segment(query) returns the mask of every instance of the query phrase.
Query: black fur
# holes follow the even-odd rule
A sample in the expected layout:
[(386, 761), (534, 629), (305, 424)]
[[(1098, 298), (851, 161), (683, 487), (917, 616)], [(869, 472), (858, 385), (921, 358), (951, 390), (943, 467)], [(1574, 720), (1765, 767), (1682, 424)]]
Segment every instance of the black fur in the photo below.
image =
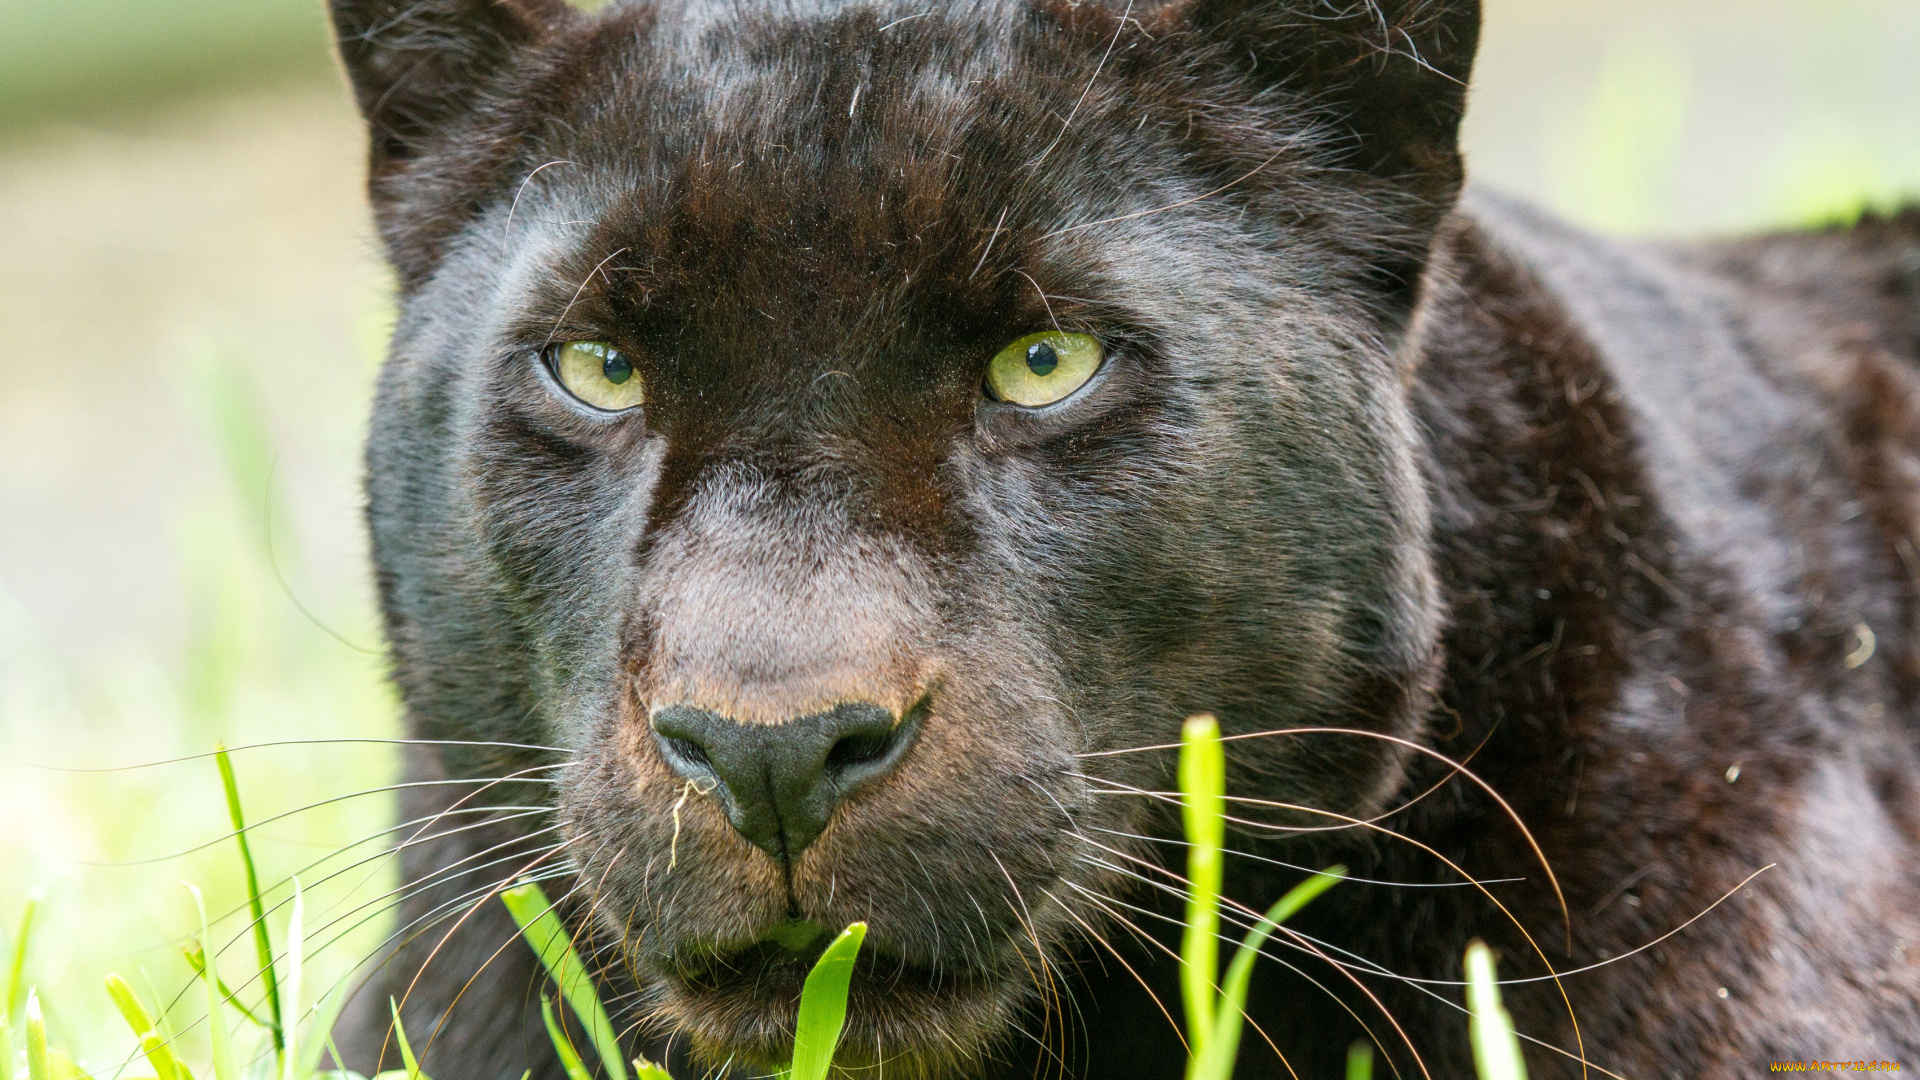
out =
[[(1181, 718), (1211, 710), (1234, 735), (1230, 897), (1261, 908), (1310, 866), (1345, 860), (1358, 877), (1313, 905), (1256, 987), (1240, 1077), (1336, 1075), (1349, 1042), (1370, 1035), (1404, 1076), (1470, 1071), (1455, 979), (1465, 942), (1486, 937), (1519, 979), (1508, 995), (1537, 1077), (1580, 1075), (1575, 1055), (1622, 1076), (1746, 1076), (1772, 1059), (1914, 1059), (1920, 1049), (1915, 498), (1920, 476), (1920, 220), (1710, 247), (1614, 245), (1461, 188), (1456, 136), (1480, 13), (1469, 0), (1195, 0), (1163, 6), (1000, 0), (926, 7), (884, 2), (624, 4), (584, 17), (551, 0), (332, 0), (346, 64), (373, 130), (372, 197), (405, 300), (368, 449), (369, 511), (394, 666), (416, 737), (556, 746), (414, 748), (404, 818), (443, 817), (405, 854), (404, 936), (357, 1005), (350, 1064), (372, 1067), (395, 995), (431, 1074), (472, 1079), (560, 1075), (538, 1021), (535, 963), (486, 889), (525, 870), (545, 874), (599, 960), (616, 1013), (685, 1077), (698, 1061), (761, 1069), (781, 1059), (806, 958), (766, 942), (782, 919), (871, 923), (841, 1063), (899, 1077), (1178, 1076), (1177, 890), (1170, 753)], [(646, 718), (676, 703), (770, 725), (854, 699), (927, 712), (901, 770), (842, 805), (814, 845), (784, 861), (748, 843), (660, 760)], [(1016, 336), (1054, 326), (1101, 337), (1110, 357), (1089, 386), (1057, 406), (1025, 411), (982, 394), (985, 361)], [(647, 379), (647, 406), (611, 419), (570, 402), (540, 360), (552, 341), (611, 341)], [(554, 831), (478, 820), (474, 808), (547, 801)], [(1656, 940), (1771, 865), (1685, 932)]]

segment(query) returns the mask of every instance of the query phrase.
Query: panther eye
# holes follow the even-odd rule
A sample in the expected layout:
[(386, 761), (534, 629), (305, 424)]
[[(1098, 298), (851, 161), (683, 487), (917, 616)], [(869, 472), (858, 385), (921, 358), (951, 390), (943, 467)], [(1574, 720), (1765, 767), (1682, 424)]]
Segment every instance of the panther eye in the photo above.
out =
[(555, 376), (566, 390), (581, 401), (596, 408), (618, 412), (644, 403), (644, 382), (631, 360), (612, 346), (601, 342), (577, 341), (561, 344), (553, 351), (551, 363)]
[(1084, 385), (1099, 368), (1104, 357), (1104, 347), (1098, 339), (1090, 335), (1048, 331), (1021, 337), (1002, 350), (990, 362), (986, 377), (987, 389), (996, 399), (1027, 407), (1045, 406), (1064, 399)]

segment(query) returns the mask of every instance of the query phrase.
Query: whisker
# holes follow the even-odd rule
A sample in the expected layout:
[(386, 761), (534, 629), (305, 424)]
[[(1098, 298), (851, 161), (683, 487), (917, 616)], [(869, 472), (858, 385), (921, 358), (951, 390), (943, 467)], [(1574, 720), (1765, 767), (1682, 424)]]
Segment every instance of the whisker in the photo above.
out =
[[(1376, 1045), (1383, 1045), (1371, 1028), (1350, 1005), (1319, 981), (1288, 960), (1268, 954), (1262, 949), (1261, 954), (1291, 971), (1325, 994), (1345, 1011)], [(1111, 910), (1106, 905), (1110, 903), (1177, 926), (1184, 926), (1184, 921), (1109, 897), (1074, 883), (1069, 883), (1073, 888), (1087, 896), (1111, 915)], [(1369, 997), (1398, 1034), (1424, 1076), (1431, 1080), (1431, 1076), (1411, 1038), (1401, 1027), (1391, 1013), (1366, 987), (1358, 985), (1356, 980), (1356, 986)], [(1142, 935), (1145, 939), (1163, 951), (1176, 962), (1184, 966), (1186, 959), (1151, 935)], [(1279, 1054), (1278, 1048), (1260, 1027), (1249, 1018), (1248, 1022), (1261, 1032), (1263, 1039)], [(1397, 1065), (1388, 1057), (1388, 1066), (1394, 1070), (1396, 1077), (1400, 1075)], [(1291, 1065), (1287, 1063), (1288, 1071), (1293, 1072)], [(1285, 931), (1282, 923), (1278, 929)]]
[[(498, 779), (449, 779), (430, 781), (414, 781), (366, 789), (324, 799), (247, 824), (243, 830), (235, 830), (191, 847), (165, 855), (135, 860), (103, 861), (71, 859), (42, 854), (6, 838), (0, 838), (0, 842), (51, 862), (94, 868), (124, 868), (158, 864), (176, 860), (230, 841), (244, 831), (248, 832), (316, 809), (362, 797), (424, 787), (451, 786), (470, 783), (489, 785), (500, 783)], [(552, 783), (544, 780), (516, 780), (529, 783)], [(542, 766), (542, 768), (559, 768), (563, 765)]]
[[(480, 783), (481, 786), (463, 795), (453, 804), (423, 819), (415, 819), (420, 823), (420, 828), (416, 830), (414, 834), (402, 843), (349, 865), (341, 870), (328, 875), (316, 884), (331, 880), (340, 874), (348, 872), (358, 866), (362, 866), (372, 862), (389, 859), (405, 848), (421, 840), (422, 836), (433, 823), (457, 811), (463, 812), (460, 805), (471, 799), (475, 798), (489, 788), (498, 783), (510, 780), (519, 780), (518, 776), (512, 773), (508, 777), (488, 779), (476, 778), (467, 782)], [(211, 956), (215, 959), (223, 955), (246, 937), (258, 920), (250, 920), (239, 932), (224, 945), (214, 950)], [(393, 905), (387, 905), (382, 907), (373, 915), (357, 923), (352, 927), (331, 939), (315, 947), (312, 954), (316, 955), (329, 946), (337, 942), (348, 933), (352, 932), (380, 913), (388, 909)], [(377, 897), (373, 900), (359, 905), (344, 915), (324, 925), (318, 932), (322, 932), (351, 917), (356, 913), (381, 902), (382, 898)], [(450, 835), (486, 825), (488, 821), (483, 821), (433, 834), (435, 836), (441, 836)], [(403, 886), (385, 895), (392, 896), (400, 893), (404, 893), (410, 888), (415, 888), (418, 892), (417, 883)], [(371, 872), (358, 884), (348, 891), (349, 896), (377, 872), (377, 868)], [(333, 856), (342, 852), (337, 851), (328, 856), (309, 865), (308, 869), (320, 865)], [(222, 919), (228, 918), (245, 908), (235, 908), (222, 915)], [(522, 771), (522, 772), (541, 771), (546, 768), (554, 767), (556, 766), (541, 766)], [(428, 880), (452, 868), (443, 868), (428, 876)], [(180, 995), (176, 995), (175, 1003), (192, 987), (188, 986), (182, 989)], [(242, 985), (249, 985), (261, 976), (261, 972), (256, 972), (254, 977), (248, 980), (248, 983)], [(278, 911), (281, 906), (289, 901), (283, 901), (274, 905), (271, 910)], [(270, 888), (276, 888), (285, 883), (286, 878), (281, 881)], [(500, 808), (492, 808), (480, 807), (475, 810), (496, 810)], [(212, 942), (203, 942), (203, 948), (212, 947)], [(545, 808), (537, 808), (532, 812), (536, 813), (545, 812)], [(357, 846), (362, 840), (342, 850), (351, 850), (351, 846)], [(404, 828), (415, 822), (402, 824), (399, 828)], [(520, 840), (509, 841), (509, 844), (525, 842)], [(540, 830), (531, 835), (538, 835), (542, 832), (550, 830)], [(529, 781), (533, 782), (551, 782), (549, 781)], [(529, 814), (513, 816), (532, 816)], [(254, 826), (248, 826), (249, 830)], [(345, 902), (344, 898), (339, 902)], [(277, 819), (266, 819), (270, 821)], [(478, 854), (485, 854), (485, 851)], [(264, 911), (261, 918), (264, 918)], [(496, 845), (496, 847), (506, 845)], [(406, 898), (402, 897), (402, 901)]]
[(1097, 83), (1099, 76), (1115, 47), (1128, 22), (1134, 0), (1129, 0), (1118, 22), (1114, 34), (1101, 58), (1097, 63), (1086, 86), (1063, 122), (1061, 130), (1029, 168), (1036, 171), (1067, 134), (1078, 112)]
[(513, 749), (573, 755), (575, 751), (568, 748), (498, 741), (397, 739), (365, 737), (342, 737), (338, 738), (273, 740), (240, 745), (219, 750), (131, 765), (110, 767), (68, 767), (22, 761), (0, 755), (0, 762), (43, 771), (82, 774), (127, 772), (210, 759), (224, 752), (230, 754), (249, 750), (293, 746), (348, 745), (439, 746), (452, 746)]
[[(482, 850), (348, 909), (317, 929), (316, 934), (325, 933), (356, 917), (366, 915), (312, 950), (315, 955), (343, 939), (373, 919), (401, 904), (449, 884), (455, 879), (523, 858), (536, 852), (550, 850), (554, 845), (547, 845), (528, 850), (514, 850), (507, 854), (462, 868), (461, 864), (505, 848), (520, 849), (530, 840), (559, 829), (556, 825), (520, 836)], [(381, 949), (392, 943), (396, 937), (421, 919), (432, 915), (449, 904), (462, 902), (473, 893), (489, 888), (490, 884), (475, 887), (439, 905), (401, 927), (380, 944)]]
[[(1081, 836), (1076, 836), (1083, 842), (1144, 866), (1171, 879), (1173, 885), (1151, 879), (1135, 870), (1083, 856), (1084, 861), (1177, 897), (1185, 897), (1190, 893), (1191, 882), (1172, 869), (1139, 859)], [(1250, 931), (1264, 920), (1264, 914), (1228, 897), (1221, 897), (1227, 910), (1222, 913), (1222, 919), (1238, 929)], [(1285, 943), (1296, 949), (1344, 970), (1353, 967), (1323, 952), (1318, 940), (1290, 928), (1283, 928)], [(1343, 949), (1337, 950), (1366, 964), (1361, 971), (1404, 981), (1412, 981), (1372, 961)], [(1223, 933), (1216, 932), (1214, 936), (1231, 948), (1237, 947), (1238, 942)], [(1384, 1004), (1374, 998), (1374, 1003), (1388, 1016)], [(1263, 950), (1260, 955), (1279, 960)], [(1304, 946), (1288, 939), (1297, 939), (1308, 944)], [(1359, 988), (1372, 999), (1372, 992)]]
[[(1085, 896), (1109, 918), (1128, 928), (1138, 938), (1165, 953), (1177, 963), (1185, 965), (1185, 958), (1152, 936), (1134, 925), (1122, 915), (1106, 905), (1104, 895), (1072, 883), (1068, 883)], [(1298, 1074), (1289, 1060), (1260, 1024), (1254, 1020), (1242, 1008), (1240, 1012), (1244, 1022), (1254, 1030), (1274, 1053), (1295, 1080), (1299, 1080)], [(1167, 1010), (1162, 1006), (1163, 1015)], [(1176, 1034), (1180, 1033), (1176, 1024)], [(1182, 1034), (1183, 1046), (1185, 1041)]]
[[(1078, 924), (1083, 928), (1090, 937), (1104, 947), (1142, 988), (1166, 1020), (1187, 1053), (1192, 1051), (1182, 1027), (1172, 1016), (1162, 999), (1117, 949), (1088, 922), (1068, 905), (1048, 891), (1049, 897)], [(1122, 924), (1139, 935), (1139, 931), (1128, 922), (1121, 920)], [(1293, 1071), (1289, 1065), (1289, 1073)]]
[[(1348, 821), (1409, 844), (1427, 853), (1467, 880), (1504, 915), (1538, 956), (1561, 995), (1575, 1033), (1577, 1046), (1584, 1062), (1584, 1041), (1580, 1034), (1578, 1022), (1570, 997), (1553, 965), (1533, 936), (1513, 913), (1483, 884), (1437, 850), (1417, 839), (1376, 824), (1326, 810), (1267, 800), (1244, 798), (1235, 801), (1322, 815)], [(1225, 815), (1225, 821), (1256, 829), (1267, 828), (1260, 823)], [(1136, 794), (1160, 795), (1135, 789)]]
[[(1545, 872), (1555, 895), (1566, 929), (1567, 951), (1572, 952), (1571, 917), (1562, 888), (1543, 850), (1524, 822), (1504, 797), (1487, 782), (1462, 763), (1412, 740), (1379, 732), (1337, 727), (1300, 727), (1237, 734), (1221, 737), (1222, 743), (1283, 735), (1334, 734), (1359, 736), (1381, 740), (1425, 755), (1450, 767), (1459, 775), (1464, 776), (1497, 804), (1519, 831)], [(1140, 748), (1129, 751), (1109, 751), (1078, 755), (1082, 757), (1104, 756), (1147, 749), (1164, 749), (1175, 748), (1171, 743), (1160, 747)]]
[[(1059, 988), (1051, 965), (1031, 917), (1031, 912), (1017, 884), (996, 853), (989, 851), (990, 856), (1001, 871), (1018, 903), (1016, 908), (1012, 900), (1007, 902), (1015, 917), (1027, 934), (1035, 949), (1035, 962), (1041, 970), (1036, 975), (1030, 965), (1028, 970), (1042, 996), (1043, 1024), (1041, 1039), (1047, 1034), (1052, 1016), (1059, 1003)], [(1044, 985), (1039, 981), (1042, 975), (1045, 979)]]
[[(400, 999), (402, 1007), (409, 1000), (427, 969), (458, 930), (478, 911), (485, 902), (511, 886), (513, 875), (489, 888), (486, 895), (471, 905), (433, 947), (414, 975)], [(522, 872), (529, 870), (573, 844), (585, 834), (580, 834), (562, 841), (557, 845), (525, 864)], [(496, 950), (482, 966), (483, 969), (510, 944), (511, 939)], [(386, 1044), (383, 1040), (379, 1059), (384, 1061), (386, 1054)], [(440, 1024), (436, 1023), (435, 1036), (437, 1036)], [(443, 1014), (441, 1022), (447, 1017)]]
[[(343, 872), (398, 853), (406, 848), (437, 837), (455, 835), (491, 824), (552, 812), (552, 807), (542, 804), (489, 804), (466, 807), (456, 804), (431, 814), (408, 820), (332, 849), (329, 853), (291, 872), (268, 886), (261, 892), (270, 893), (289, 885), (293, 877), (307, 874), (334, 859), (364, 845), (417, 826), (414, 834), (375, 853), (312, 883), (317, 884), (329, 880)], [(442, 819), (469, 814), (503, 815), (428, 834), (426, 829)], [(223, 919), (239, 914), (247, 905), (237, 905), (219, 917)], [(276, 907), (289, 902), (283, 899)]]
[(546, 169), (558, 165), (570, 165), (581, 168), (580, 163), (567, 160), (556, 159), (547, 162), (533, 169), (523, 180), (516, 190), (502, 232), (501, 251), (506, 252), (510, 240), (512, 223), (519, 203), (527, 188), (538, 175)]
[[(368, 923), (384, 914), (411, 897), (438, 886), (430, 882), (432, 877), (451, 872), (457, 867), (458, 863), (436, 870), (434, 874), (415, 882), (408, 883), (356, 906), (310, 932), (310, 940), (318, 941), (319, 937), (370, 908), (374, 909), (352, 925), (308, 949), (306, 955), (311, 957), (320, 955)], [(374, 951), (376, 955), (385, 951), (412, 926), (448, 906), (462, 902), (466, 897), (487, 887), (483, 886), (460, 895), (399, 928), (376, 946)], [(530, 852), (520, 851), (467, 870), (468, 873), (493, 865), (523, 858)], [(217, 957), (246, 939), (247, 930), (243, 930), (212, 956)], [(190, 979), (167, 1007), (176, 1006), (193, 987)], [(233, 989), (237, 992), (248, 988), (261, 978), (261, 972), (256, 971), (254, 975)], [(559, 828), (555, 827), (529, 834), (529, 838)], [(495, 850), (510, 844), (501, 844), (487, 851)], [(523, 843), (523, 839), (516, 839), (512, 845)], [(487, 853), (483, 851), (470, 858)]]
[[(1350, 875), (1342, 878), (1344, 882), (1377, 885), (1400, 888), (1453, 888), (1472, 887), (1470, 882), (1415, 883), (1364, 878)], [(1313, 868), (1276, 859), (1251, 852), (1226, 847), (1224, 854), (1310, 874), (1315, 872)], [(1158, 837), (1093, 826), (1092, 831), (1158, 844), (1167, 844), (1183, 847), (1191, 846), (1188, 841), (1175, 837)], [(1514, 883), (1527, 881), (1523, 876), (1497, 879), (1482, 879), (1482, 884)]]
[[(321, 886), (343, 875), (370, 864), (390, 859), (403, 848), (433, 839), (526, 817), (535, 817), (547, 812), (546, 808), (527, 808), (518, 813), (471, 823), (436, 833), (432, 837), (410, 840), (391, 848), (385, 848), (364, 857), (321, 877), (315, 879), (303, 887), (310, 895)], [(231, 939), (213, 955), (224, 956), (228, 950), (248, 939), (257, 920), (249, 918)], [(316, 914), (322, 917), (330, 915), (350, 898), (353, 892), (371, 878), (370, 874), (357, 885), (346, 890), (347, 895), (338, 900), (329, 908)], [(264, 908), (262, 918), (276, 913), (291, 903), (291, 896)], [(245, 913), (250, 909), (246, 904), (229, 910), (220, 918), (225, 919)], [(329, 929), (335, 923), (329, 922), (309, 931), (311, 936)], [(457, 862), (434, 872), (436, 875), (459, 866)], [(383, 895), (390, 896), (403, 891), (416, 883), (410, 884)], [(538, 830), (524, 835), (531, 837), (550, 830)], [(309, 951), (309, 955), (317, 954), (318, 948)], [(276, 885), (262, 892), (272, 892)], [(351, 911), (340, 918), (351, 917)], [(482, 812), (478, 807), (469, 812)], [(353, 910), (364, 908), (364, 903)], [(376, 897), (372, 902), (377, 902), (382, 898)], [(325, 863), (324, 859), (314, 865)], [(429, 875), (425, 882), (435, 875)]]
[[(431, 1048), (451, 1016), (453, 1009), (464, 995), (474, 984), (489, 965), (517, 939), (523, 935), (516, 926), (516, 931), (479, 966), (448, 1004), (435, 1026), (422, 1053)], [(468, 915), (463, 915), (460, 921), (432, 951), (416, 973), (413, 981), (416, 985), (437, 955), (440, 949), (465, 920), (471, 915), (472, 911), (478, 910), (478, 904), (483, 903), (492, 895), (504, 889), (497, 888), (468, 911)], [(561, 903), (586, 886), (585, 879), (576, 878), (574, 885), (565, 892), (559, 899), (550, 901), (547, 911), (552, 911)], [(546, 854), (551, 855), (585, 838), (588, 834), (584, 833), (579, 833), (563, 841)], [(612, 834), (602, 837), (600, 844), (594, 850), (595, 855), (606, 847), (614, 838)], [(616, 852), (614, 858), (603, 872), (602, 879), (615, 866), (625, 849)], [(578, 931), (573, 928), (569, 928), (569, 946), (573, 947)], [(586, 916), (590, 919), (594, 909), (594, 905), (590, 905)], [(407, 994), (411, 994), (413, 987), (411, 983)], [(607, 780), (603, 785), (611, 784), (611, 780)], [(586, 861), (591, 862), (592, 856)], [(576, 862), (576, 866), (581, 865)]]
[[(480, 978), (486, 967), (518, 938), (522, 936), (516, 927), (516, 932), (482, 964), (467, 980), (448, 1003), (422, 1051), (423, 1055), (434, 1044), (459, 1002)], [(583, 879), (562, 895), (559, 900), (550, 901), (549, 905), (542, 914), (554, 911), (559, 904), (586, 886)], [(579, 951), (577, 943), (579, 928), (567, 926), (569, 947), (578, 955)], [(610, 872), (624, 850), (620, 849), (609, 864), (606, 872)], [(595, 906), (590, 904), (586, 917), (590, 921)], [(601, 848), (610, 841), (611, 837), (602, 839)], [(424, 972), (426, 964), (420, 969)], [(566, 1010), (561, 1010), (563, 1017)], [(605, 871), (602, 876), (604, 882)], [(429, 964), (433, 958), (429, 957)], [(598, 903), (597, 898), (594, 903)]]
[[(436, 820), (441, 814), (402, 823), (396, 828), (384, 829), (347, 844), (336, 847), (326, 855), (296, 870), (262, 890), (263, 894), (273, 892), (288, 885), (294, 877), (304, 877), (315, 869), (354, 849), (412, 825)], [(522, 811), (500, 818), (467, 824), (433, 835), (445, 836), (494, 823), (547, 812), (551, 808), (536, 806), (489, 806), (456, 811), (460, 813), (492, 813), (500, 811)], [(408, 840), (393, 848), (385, 848), (307, 883), (306, 888), (310, 896), (320, 886), (347, 872), (391, 855), (400, 848), (424, 841)], [(250, 904), (242, 903), (226, 910), (214, 918), (213, 922), (221, 922), (249, 911)], [(158, 943), (162, 946), (180, 945), (192, 940), (196, 935), (189, 933)], [(290, 897), (274, 904), (266, 913), (273, 913), (290, 902)], [(250, 920), (241, 931), (243, 936), (252, 929)], [(231, 942), (215, 955), (224, 955)]]
[[(461, 921), (482, 907), (488, 894), (498, 889), (502, 882), (494, 882), (468, 891), (436, 908), (441, 914), (431, 920), (417, 919), (408, 925), (423, 924), (401, 939), (399, 932), (388, 938), (395, 952), (418, 940), (427, 933), (454, 916), (454, 910), (464, 910)], [(556, 866), (541, 870), (511, 875), (506, 879), (516, 883), (528, 881), (540, 883), (572, 877), (572, 869), (564, 866)], [(374, 970), (361, 980), (362, 987), (378, 972)], [(424, 973), (425, 963), (416, 975)], [(513, 937), (508, 937), (507, 946), (512, 943)], [(385, 1050), (384, 1043), (381, 1053), (384, 1059)], [(497, 957), (500, 950), (496, 950), (492, 957)], [(457, 930), (457, 925), (449, 934)], [(387, 1035), (391, 1036), (391, 1026)]]

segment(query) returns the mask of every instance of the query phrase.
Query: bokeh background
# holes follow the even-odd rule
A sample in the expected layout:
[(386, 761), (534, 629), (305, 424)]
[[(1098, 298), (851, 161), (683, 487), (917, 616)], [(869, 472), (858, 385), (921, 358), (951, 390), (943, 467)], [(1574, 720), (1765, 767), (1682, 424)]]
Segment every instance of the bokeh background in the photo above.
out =
[[(374, 373), (393, 312), (362, 199), (362, 133), (330, 54), (320, 0), (0, 0), (0, 928), (2, 964), (30, 889), (45, 891), (26, 971), (45, 996), (55, 1039), (110, 1076), (131, 1046), (99, 986), (112, 969), (170, 999), (190, 976), (178, 950), (197, 923), (181, 878), (203, 885), (217, 914), (244, 898), (216, 772), (208, 759), (94, 773), (268, 740), (378, 739), (396, 734), (396, 704), (383, 682), (359, 513), (359, 446)], [(1602, 231), (1693, 236), (1836, 220), (1920, 194), (1920, 4), (1910, 0), (1491, 0), (1466, 133), (1471, 174)], [(269, 882), (297, 872), (308, 887), (308, 934), (330, 943), (316, 960), (321, 981), (338, 974), (385, 933), (374, 912), (391, 879), (376, 842), (341, 852), (386, 827), (396, 759), (387, 746), (340, 742), (248, 749), (235, 756), (247, 813), (259, 826), (255, 851)], [(236, 985), (253, 966), (246, 946), (226, 958)], [(200, 1017), (197, 994), (175, 1011), (181, 1028)]]

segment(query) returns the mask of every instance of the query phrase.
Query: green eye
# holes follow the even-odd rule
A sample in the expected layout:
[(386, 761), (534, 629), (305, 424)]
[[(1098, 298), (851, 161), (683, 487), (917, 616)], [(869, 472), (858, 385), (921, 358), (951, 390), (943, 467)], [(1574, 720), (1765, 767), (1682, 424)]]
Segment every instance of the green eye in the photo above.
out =
[(1083, 386), (1099, 368), (1104, 356), (1104, 348), (1098, 339), (1088, 335), (1049, 331), (1022, 336), (1002, 350), (990, 362), (986, 377), (987, 388), (996, 399), (1027, 407), (1039, 407), (1062, 400)]
[(555, 376), (567, 391), (586, 404), (608, 411), (622, 411), (644, 403), (644, 383), (631, 360), (613, 347), (601, 342), (580, 341), (562, 344), (554, 351), (552, 365)]

